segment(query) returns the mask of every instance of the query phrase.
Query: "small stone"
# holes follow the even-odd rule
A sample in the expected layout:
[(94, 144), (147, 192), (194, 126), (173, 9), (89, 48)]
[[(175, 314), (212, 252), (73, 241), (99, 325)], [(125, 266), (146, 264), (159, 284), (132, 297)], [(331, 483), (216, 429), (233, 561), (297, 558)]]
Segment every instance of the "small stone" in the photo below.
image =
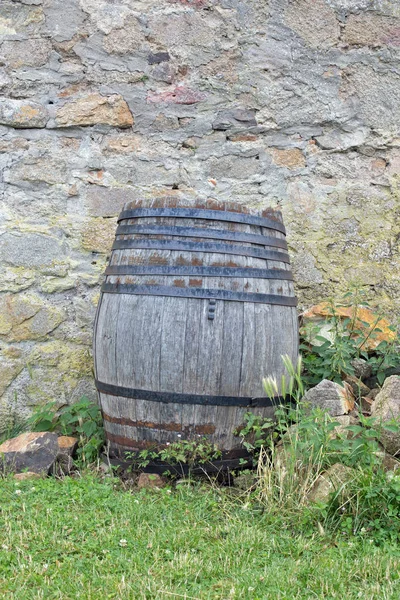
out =
[(299, 149), (295, 148), (289, 149), (285, 149), (271, 148), (269, 152), (271, 153), (273, 162), (279, 166), (285, 167), (289, 169), (293, 169), (304, 168), (306, 164), (305, 158), (303, 154)]
[(0, 101), (0, 125), (10, 126), (16, 128), (44, 128), (46, 125), (49, 118), (46, 108), (39, 104), (32, 101), (1, 98)]
[(248, 133), (245, 133), (241, 134), (236, 134), (228, 135), (228, 139), (233, 142), (253, 142), (258, 140), (258, 136), (254, 134)]
[(149, 92), (147, 96), (147, 103), (171, 103), (189, 105), (201, 102), (206, 99), (206, 94), (202, 92), (188, 88), (184, 86), (176, 86), (172, 91), (157, 92), (153, 93)]
[(359, 420), (348, 414), (346, 415), (335, 416), (333, 420), (339, 423), (330, 434), (330, 439), (335, 439), (339, 437), (350, 438), (354, 435), (348, 428), (350, 426), (359, 424)]
[(102, 462), (101, 461), (98, 468), (100, 472), (104, 475), (110, 475), (113, 471), (112, 465), (108, 463)]
[(257, 122), (255, 118), (255, 112), (251, 110), (238, 108), (230, 111), (223, 111), (218, 114), (216, 120), (212, 123), (212, 128), (217, 131), (225, 131), (234, 127), (235, 129), (239, 128), (242, 129), (257, 126)]
[[(394, 455), (400, 452), (400, 377), (395, 375), (386, 379), (381, 391), (377, 395), (371, 407), (371, 416), (375, 418), (379, 424), (383, 426), (380, 432), (380, 442), (389, 454)], [(385, 424), (390, 425), (394, 423), (397, 425), (399, 430), (395, 433), (384, 428)]]
[(175, 67), (168, 62), (161, 62), (163, 63), (153, 65), (150, 69), (150, 74), (151, 78), (157, 81), (161, 81), (169, 84), (173, 83), (176, 73)]
[(371, 364), (366, 363), (368, 362), (361, 358), (356, 358), (351, 361), (351, 364), (354, 369), (354, 376), (359, 379), (364, 380), (371, 376), (372, 370)]
[(367, 398), (373, 402), (378, 394), (380, 393), (381, 389), (379, 388), (372, 388), (368, 394)]
[(41, 474), (29, 471), (25, 471), (21, 473), (17, 473), (14, 475), (14, 479), (18, 481), (23, 481), (33, 479), (37, 479), (41, 478)]
[(140, 137), (136, 135), (130, 135), (122, 134), (124, 135), (111, 136), (107, 137), (105, 147), (105, 151), (109, 153), (126, 154), (130, 154), (134, 153), (138, 151), (140, 147)]
[(166, 486), (166, 482), (161, 476), (157, 474), (146, 473), (142, 472), (140, 475), (137, 482), (138, 489), (147, 489), (162, 488)]
[(59, 454), (64, 455), (72, 456), (78, 444), (78, 438), (71, 436), (59, 436), (58, 439), (59, 450)]
[(193, 150), (197, 148), (200, 142), (200, 139), (198, 138), (191, 137), (189, 138), (188, 138), (182, 142), (182, 146), (185, 148), (191, 149)]
[(245, 491), (248, 491), (254, 488), (257, 483), (257, 479), (255, 474), (250, 472), (251, 473), (244, 473), (234, 477), (234, 487), (238, 488)]
[(134, 121), (133, 117), (125, 100), (119, 94), (115, 94), (108, 96), (103, 96), (98, 93), (93, 93), (77, 99), (71, 100), (62, 107), (57, 110), (56, 117), (56, 122), (58, 127), (79, 126), (87, 126), (99, 124), (107, 125), (124, 128), (133, 126)]
[(150, 65), (157, 64), (168, 61), (170, 60), (170, 56), (168, 52), (160, 52), (156, 53), (150, 53), (148, 57), (148, 62)]
[(350, 412), (354, 407), (354, 398), (350, 386), (345, 383), (343, 387), (334, 382), (325, 379), (313, 388), (308, 391), (303, 398), (303, 402), (309, 404), (313, 407), (318, 407), (326, 411), (332, 416), (344, 415)]
[(340, 463), (336, 463), (325, 472), (319, 476), (308, 496), (309, 502), (327, 502), (330, 496), (333, 492), (337, 492), (347, 484), (354, 477), (354, 470)]
[(356, 377), (351, 375), (347, 375), (344, 379), (345, 382), (349, 384), (356, 398), (360, 398), (362, 396), (367, 396), (370, 391), (370, 388), (365, 385), (361, 380)]
[(370, 415), (372, 406), (373, 400), (367, 396), (363, 397), (361, 397), (359, 401), (361, 410), (364, 414), (366, 414)]
[(385, 472), (392, 472), (397, 471), (400, 467), (400, 461), (395, 458), (383, 450), (382, 452), (377, 452), (377, 456), (381, 459), (381, 465)]
[(74, 462), (71, 456), (67, 454), (59, 454), (56, 461), (53, 466), (52, 471), (54, 475), (61, 477), (70, 474), (74, 467)]
[(20, 473), (27, 470), (31, 472), (42, 474), (47, 474), (53, 465), (57, 457), (59, 450), (56, 434), (47, 432), (27, 432), (7, 441), (0, 445), (0, 456), (6, 470)]

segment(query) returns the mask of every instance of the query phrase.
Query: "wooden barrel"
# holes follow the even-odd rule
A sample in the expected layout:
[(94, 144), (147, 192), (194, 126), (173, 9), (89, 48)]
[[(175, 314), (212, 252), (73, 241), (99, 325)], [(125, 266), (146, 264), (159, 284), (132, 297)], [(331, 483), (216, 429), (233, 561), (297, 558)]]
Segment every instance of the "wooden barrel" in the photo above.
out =
[(97, 312), (94, 340), (96, 382), (107, 436), (112, 451), (119, 454), (167, 444), (183, 439), (194, 439), (205, 436), (218, 445), (226, 459), (239, 456), (243, 451), (235, 431), (249, 410), (268, 417), (274, 409), (263, 391), (262, 378), (270, 374), (280, 378), (284, 371), (281, 356), (286, 353), (295, 362), (298, 354), (298, 328), (295, 297), (281, 212), (270, 209), (258, 213), (240, 205), (207, 201), (185, 202), (164, 198), (151, 201), (139, 201), (127, 204), (121, 214)]

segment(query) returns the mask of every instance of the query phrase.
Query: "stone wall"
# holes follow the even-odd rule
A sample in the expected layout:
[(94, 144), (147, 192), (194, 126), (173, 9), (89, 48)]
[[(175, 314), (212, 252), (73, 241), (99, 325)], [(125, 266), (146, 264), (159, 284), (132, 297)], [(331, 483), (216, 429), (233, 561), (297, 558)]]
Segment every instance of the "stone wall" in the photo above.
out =
[(280, 205), (285, 215), (301, 307), (345, 288), (349, 281), (358, 280), (366, 287), (371, 301), (394, 313), (400, 312), (400, 284), (397, 264), (400, 234), (399, 188), (400, 156), (400, 3), (396, 0), (108, 0), (2, 0), (0, 7), (0, 158), (1, 169), (0, 240), (0, 421), (2, 429), (34, 405), (55, 398), (60, 404), (75, 400), (84, 393), (94, 396), (90, 350), (92, 324), (101, 278), (122, 203), (139, 196), (176, 195), (238, 200), (250, 206)]

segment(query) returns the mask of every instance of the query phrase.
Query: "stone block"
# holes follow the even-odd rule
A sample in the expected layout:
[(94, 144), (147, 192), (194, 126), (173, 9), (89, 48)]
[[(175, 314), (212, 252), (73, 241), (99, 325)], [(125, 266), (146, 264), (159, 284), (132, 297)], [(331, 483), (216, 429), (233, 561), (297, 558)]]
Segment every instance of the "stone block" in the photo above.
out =
[(152, 17), (149, 21), (149, 26), (152, 39), (157, 43), (166, 48), (177, 47), (178, 51), (182, 52), (183, 48), (187, 53), (190, 46), (195, 46), (195, 53), (207, 48), (209, 54), (215, 43), (219, 23), (215, 23), (216, 19), (208, 18), (204, 15), (191, 11), (184, 10), (170, 14), (160, 13)]
[(137, 481), (137, 485), (139, 489), (146, 489), (163, 488), (166, 484), (166, 480), (161, 477), (161, 476), (157, 474), (147, 473), (141, 473)]
[(130, 17), (125, 22), (124, 27), (111, 30), (109, 34), (104, 37), (103, 42), (103, 46), (106, 51), (111, 54), (118, 54), (122, 55), (135, 52), (144, 44), (145, 38), (138, 21), (135, 17)]
[(321, 475), (317, 479), (308, 497), (309, 501), (314, 503), (317, 502), (321, 503), (328, 502), (331, 494), (340, 492), (355, 476), (355, 470), (339, 463), (336, 463)]
[(0, 57), (10, 69), (18, 69), (25, 66), (32, 67), (39, 67), (44, 65), (48, 61), (52, 47), (50, 41), (46, 39), (31, 39), (29, 40), (21, 40), (4, 41), (0, 49)]
[[(23, 362), (19, 360), (9, 360), (2, 358), (0, 364), (0, 397), (12, 382), (19, 374), (23, 370), (24, 366)], [(2, 318), (0, 316), (0, 328)]]
[[(382, 427), (380, 431), (380, 442), (388, 453), (392, 455), (397, 455), (400, 451), (400, 376), (393, 375), (385, 380), (385, 382), (381, 390), (377, 395), (371, 407), (371, 416), (375, 418)], [(392, 425), (396, 424), (398, 431), (391, 431), (385, 429), (385, 425)]]
[(157, 52), (155, 53), (150, 53), (148, 56), (148, 62), (150, 65), (159, 64), (163, 62), (168, 61), (170, 60), (170, 56), (168, 52)]
[(64, 245), (57, 238), (47, 235), (36, 233), (7, 232), (0, 237), (0, 262), (7, 263), (15, 267), (23, 267), (29, 269), (44, 267), (51, 267), (58, 259), (64, 255), (65, 251)]
[(237, 156), (224, 156), (220, 158), (213, 158), (207, 161), (207, 174), (218, 181), (220, 179), (226, 179), (230, 178), (235, 179), (247, 179), (260, 173), (262, 169), (261, 161), (256, 159), (256, 157), (248, 158)]
[(77, 277), (48, 277), (40, 282), (40, 290), (47, 294), (51, 294), (63, 292), (75, 288), (77, 284)]
[(257, 126), (257, 122), (255, 116), (255, 111), (237, 108), (232, 110), (219, 112), (212, 125), (212, 129), (224, 131), (233, 128), (239, 128), (240, 129)]
[(16, 472), (28, 471), (40, 474), (47, 474), (55, 461), (59, 450), (56, 434), (47, 432), (27, 432), (7, 441), (0, 445), (0, 453), (1, 461), (7, 471)]
[(67, 373), (75, 376), (84, 377), (92, 374), (92, 359), (89, 350), (84, 346), (69, 343), (61, 339), (59, 340), (54, 340), (36, 344), (28, 358), (29, 364), (33, 366), (39, 366), (55, 368), (62, 373)]
[(302, 401), (314, 408), (320, 408), (332, 416), (336, 416), (345, 415), (354, 409), (354, 399), (351, 388), (346, 384), (342, 386), (334, 382), (325, 379), (316, 386), (307, 391)]
[(302, 38), (306, 44), (316, 49), (323, 48), (328, 48), (336, 45), (339, 40), (340, 32), (340, 26), (334, 10), (323, 0), (296, 0), (296, 2), (290, 2), (285, 11), (284, 16), (286, 24)]
[(93, 252), (106, 253), (110, 252), (114, 239), (116, 227), (116, 219), (91, 218), (82, 228), (81, 237), (81, 245), (84, 250)]
[(276, 165), (290, 169), (300, 169), (305, 167), (306, 163), (305, 158), (301, 150), (296, 148), (286, 149), (271, 148), (267, 151), (272, 155), (272, 160)]
[(176, 70), (175, 66), (167, 62), (162, 62), (162, 63), (151, 66), (148, 70), (149, 75), (153, 80), (160, 81), (170, 84), (172, 84), (175, 79), (176, 75)]
[(132, 189), (116, 188), (107, 188), (93, 185), (87, 190), (86, 203), (90, 216), (95, 217), (115, 217), (119, 215), (125, 203), (133, 201), (138, 198), (138, 192)]
[(347, 20), (342, 38), (345, 43), (350, 45), (375, 47), (380, 46), (389, 46), (400, 47), (400, 19), (395, 18), (369, 12), (371, 13), (358, 14), (350, 15)]
[(357, 66), (347, 68), (345, 72), (346, 79), (342, 87), (342, 97), (357, 98), (358, 103), (359, 117), (363, 120), (365, 125), (383, 131), (396, 131), (400, 118), (400, 75), (389, 65), (378, 70), (373, 67), (375, 66), (358, 64)]
[(71, 436), (59, 436), (58, 439), (59, 451), (59, 455), (65, 455), (72, 456), (77, 447), (78, 443), (78, 438)]
[(162, 91), (153, 93), (154, 92), (149, 92), (147, 96), (147, 103), (169, 103), (187, 105), (196, 104), (206, 99), (207, 94), (198, 90), (192, 89), (185, 86), (178, 86), (171, 90)]
[(0, 292), (9, 292), (16, 293), (28, 288), (35, 282), (36, 278), (35, 272), (30, 269), (22, 267), (9, 267), (5, 265), (0, 271)]
[(39, 473), (37, 473), (30, 471), (25, 471), (23, 472), (14, 474), (14, 479), (17, 481), (23, 481), (35, 479), (39, 479), (43, 476)]
[(134, 122), (133, 117), (125, 100), (118, 94), (103, 96), (96, 92), (83, 96), (84, 97), (69, 100), (64, 106), (58, 109), (56, 113), (56, 123), (58, 127), (90, 126), (91, 125), (101, 124), (124, 128), (131, 127)]
[(81, 8), (79, 0), (69, 0), (66, 2), (63, 0), (51, 0), (51, 2), (45, 2), (45, 26), (43, 29), (54, 39), (59, 42), (71, 40), (77, 34), (83, 30), (83, 24), (87, 16)]
[(29, 142), (23, 138), (18, 137), (12, 139), (0, 140), (0, 153), (6, 153), (19, 152), (23, 150), (27, 150), (29, 147)]
[(0, 98), (0, 125), (4, 125), (16, 128), (42, 128), (46, 126), (48, 119), (48, 113), (46, 108), (35, 102), (28, 100), (21, 100), (4, 98)]
[[(40, 36), (40, 31), (44, 23), (45, 19), (42, 6), (29, 6), (27, 1), (24, 6), (24, 4), (10, 0), (2, 0), (1, 5), (0, 28), (0, 35), (3, 36), (17, 37), (17, 39), (30, 37), (33, 38)], [(32, 2), (33, 5), (36, 3)]]
[(134, 153), (138, 151), (141, 145), (141, 137), (137, 135), (131, 135), (121, 134), (119, 135), (108, 136), (105, 142), (104, 151), (108, 153), (123, 154), (130, 154)]
[(5, 173), (4, 178), (6, 182), (22, 188), (30, 188), (31, 184), (38, 184), (45, 183), (49, 185), (54, 185), (66, 183), (68, 179), (69, 173), (66, 163), (61, 159), (48, 156), (45, 158), (39, 158), (35, 160), (26, 160), (19, 162), (12, 166), (10, 170)]
[(37, 296), (32, 294), (23, 294), (15, 295), (7, 294), (0, 297), (0, 335), (4, 336), (7, 341), (16, 342), (26, 340), (31, 340), (42, 339), (49, 333), (55, 329), (66, 317), (64, 311), (45, 302)]

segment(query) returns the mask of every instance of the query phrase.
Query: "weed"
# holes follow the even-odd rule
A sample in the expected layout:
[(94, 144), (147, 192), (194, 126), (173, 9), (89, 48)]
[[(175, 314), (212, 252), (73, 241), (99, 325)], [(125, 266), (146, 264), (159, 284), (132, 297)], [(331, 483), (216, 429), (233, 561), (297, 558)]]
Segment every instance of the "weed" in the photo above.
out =
[(305, 391), (302, 374), (302, 358), (300, 355), (295, 366), (288, 355), (284, 355), (281, 357), (287, 373), (282, 375), (279, 383), (276, 378), (271, 376), (263, 379), (263, 386), (266, 393), (269, 398), (273, 399), (278, 396), (282, 396), (284, 398), (289, 398), (298, 403), (302, 398)]
[(335, 533), (364, 537), (379, 545), (386, 542), (398, 543), (400, 539), (400, 474), (393, 473), (387, 474), (381, 469), (359, 469), (355, 471), (354, 479), (331, 496), (329, 502), (324, 506), (314, 507), (314, 516), (321, 520), (325, 529)]
[[(322, 379), (327, 379), (341, 383), (345, 375), (354, 375), (353, 360), (361, 357), (372, 367), (372, 375), (377, 377), (378, 384), (382, 385), (388, 369), (400, 366), (400, 362), (398, 350), (399, 341), (396, 335), (391, 341), (381, 341), (373, 352), (367, 350), (367, 342), (376, 338), (381, 331), (379, 325), (382, 319), (382, 315), (378, 314), (374, 322), (370, 324), (362, 321), (359, 316), (362, 308), (368, 308), (361, 289), (353, 288), (337, 304), (331, 299), (329, 303), (329, 316), (320, 324), (308, 324), (301, 329), (301, 340), (300, 349), (302, 353), (304, 366), (303, 381), (307, 387), (318, 384)], [(351, 317), (343, 318), (339, 313), (339, 308), (349, 308)], [(395, 327), (390, 327), (391, 331), (395, 332)]]
[(271, 419), (261, 417), (250, 412), (244, 414), (244, 423), (242, 427), (235, 432), (235, 434), (242, 438), (242, 443), (246, 450), (251, 454), (259, 452), (266, 444), (269, 437), (274, 430), (275, 422)]
[(145, 449), (136, 454), (127, 452), (125, 455), (128, 460), (132, 460), (135, 467), (142, 468), (147, 467), (150, 463), (157, 462), (174, 465), (184, 465), (189, 467), (189, 471), (199, 465), (204, 465), (213, 461), (221, 457), (221, 452), (215, 444), (211, 443), (205, 438), (201, 438), (197, 440), (182, 440), (169, 444), (162, 448)]
[(104, 432), (102, 424), (101, 412), (97, 404), (90, 401), (84, 396), (79, 401), (73, 404), (62, 407), (59, 411), (56, 411), (56, 402), (51, 402), (39, 407), (28, 420), (28, 424), (32, 431), (56, 431), (64, 435), (73, 436), (77, 436), (79, 440), (77, 453), (80, 461), (86, 464), (90, 463), (97, 459), (101, 448), (104, 444)]

